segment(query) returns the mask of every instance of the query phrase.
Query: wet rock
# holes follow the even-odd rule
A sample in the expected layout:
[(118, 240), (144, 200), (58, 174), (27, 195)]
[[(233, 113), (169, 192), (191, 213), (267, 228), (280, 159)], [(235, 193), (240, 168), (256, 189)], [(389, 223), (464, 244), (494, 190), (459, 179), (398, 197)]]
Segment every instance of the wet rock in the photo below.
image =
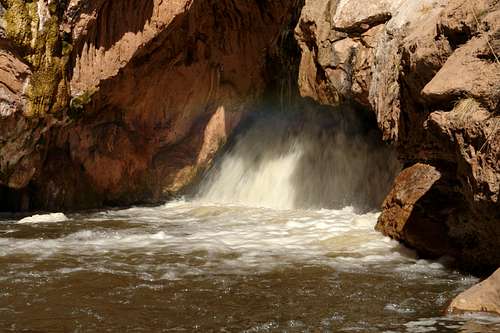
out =
[(500, 315), (500, 269), (497, 269), (490, 277), (460, 294), (452, 301), (448, 309), (449, 312), (490, 312)]
[(294, 32), (301, 54), (297, 82), (300, 95), (320, 104), (338, 106), (344, 103), (373, 112), (384, 139), (398, 147), (398, 156), (405, 168), (385, 203), (378, 229), (430, 256), (454, 253), (465, 265), (496, 267), (500, 264), (500, 201), (500, 140), (498, 38), (500, 31), (498, 0), (482, 0), (471, 3), (460, 0), (381, 0), (366, 2), (350, 0), (260, 1), (199, 0), (149, 1), (74, 0), (67, 2), (30, 2), (2, 0), (0, 81), (0, 194), (23, 196), (23, 207), (53, 209), (78, 208), (157, 201), (176, 195), (211, 163), (212, 159), (250, 107), (260, 98), (268, 82), (269, 54), (279, 46), (280, 35), (289, 34), (293, 13), (304, 5)]

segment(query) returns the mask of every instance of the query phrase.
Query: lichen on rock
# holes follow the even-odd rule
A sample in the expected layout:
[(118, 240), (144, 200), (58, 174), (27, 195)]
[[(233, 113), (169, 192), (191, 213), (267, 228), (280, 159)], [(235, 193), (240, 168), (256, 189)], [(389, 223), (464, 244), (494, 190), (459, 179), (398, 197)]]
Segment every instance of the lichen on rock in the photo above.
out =
[(22, 0), (1, 0), (2, 6), (6, 8), (4, 15), (6, 36), (17, 46), (25, 50), (31, 48), (33, 41), (33, 30), (37, 31), (38, 22), (38, 18), (36, 6), (37, 6), (35, 2), (26, 2)]
[[(500, 11), (497, 0), (379, 0), (367, 3), (357, 0), (252, 1), (234, 0), (185, 0), (173, 1), (109, 0), (39, 1), (0, 0), (4, 8), (1, 37), (6, 47), (0, 54), (0, 127), (0, 185), (17, 189), (33, 185), (34, 208), (86, 208), (90, 205), (156, 202), (178, 192), (204, 170), (239, 122), (243, 110), (261, 99), (273, 80), (282, 101), (290, 99), (291, 86), (301, 97), (329, 107), (347, 104), (373, 113), (384, 139), (396, 146), (404, 168), (384, 206), (378, 229), (430, 256), (457, 254), (467, 264), (492, 266), (500, 264), (500, 251), (494, 251), (500, 243), (500, 167), (499, 66), (497, 61)], [(289, 41), (293, 36), (298, 45), (288, 60), (280, 41)], [(427, 238), (430, 229), (437, 235)], [(441, 238), (450, 241), (442, 247)], [(413, 183), (422, 185), (421, 192)]]
[(82, 93), (75, 96), (71, 99), (69, 106), (69, 115), (72, 116), (76, 116), (82, 112), (85, 106), (86, 105), (90, 103), (92, 99), (92, 97), (95, 93), (97, 89), (95, 88), (90, 88)]
[[(29, 67), (24, 92), (25, 100), (8, 109), (10, 116), (0, 120), (0, 126), (9, 130), (4, 145), (0, 143), (0, 170), (8, 171), (0, 184), (16, 190), (29, 187), (30, 209), (69, 209), (161, 201), (178, 193), (206, 168), (238, 124), (246, 110), (261, 97), (267, 84), (266, 62), (270, 53), (278, 47), (277, 42), (282, 31), (290, 28), (292, 15), (300, 10), (300, 1), (181, 0), (177, 1), (106, 0), (38, 1), (1, 0), (10, 16), (9, 41), (15, 49), (15, 56)], [(42, 143), (36, 144), (41, 137), (47, 139)]]

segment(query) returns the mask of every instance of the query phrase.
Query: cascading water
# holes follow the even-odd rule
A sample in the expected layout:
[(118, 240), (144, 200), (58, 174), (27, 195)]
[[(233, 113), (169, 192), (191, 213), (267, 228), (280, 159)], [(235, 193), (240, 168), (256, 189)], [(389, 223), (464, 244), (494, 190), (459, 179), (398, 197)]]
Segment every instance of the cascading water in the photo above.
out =
[(315, 113), (259, 115), (240, 133), (201, 183), (198, 193), (191, 199), (168, 203), (158, 207), (142, 207), (65, 215), (61, 213), (33, 216), (21, 220), (7, 217), (0, 220), (0, 331), (64, 332), (68, 331), (201, 332), (225, 331), (236, 332), (467, 332), (469, 326), (476, 332), (492, 332), (500, 328), (500, 322), (490, 317), (454, 317), (442, 315), (448, 299), (478, 280), (446, 268), (440, 263), (419, 260), (412, 252), (374, 231), (378, 208), (398, 166), (393, 154), (354, 112), (330, 114)]
[(270, 114), (262, 114), (255, 119), (251, 127), (238, 136), (235, 143), (212, 170), (202, 184), (197, 198), (201, 201), (240, 204), (281, 209), (297, 209), (342, 208), (346, 206), (355, 206), (359, 208), (378, 208), (389, 188), (399, 166), (393, 151), (384, 146), (374, 130), (366, 130), (354, 110), (347, 110), (334, 115), (313, 113), (291, 114), (286, 113)]

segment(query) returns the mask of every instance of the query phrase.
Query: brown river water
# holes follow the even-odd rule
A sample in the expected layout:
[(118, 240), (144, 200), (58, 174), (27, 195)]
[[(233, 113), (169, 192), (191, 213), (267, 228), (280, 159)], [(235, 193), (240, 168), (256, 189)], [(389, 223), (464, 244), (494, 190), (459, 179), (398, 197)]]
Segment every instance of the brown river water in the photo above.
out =
[(442, 263), (420, 260), (409, 250), (373, 231), (377, 213), (358, 214), (351, 208), (336, 210), (280, 210), (179, 201), (158, 207), (136, 208), (70, 215), (45, 215), (22, 221), (4, 219), (0, 224), (0, 332), (334, 332), (500, 332), (500, 321), (492, 317), (476, 315), (450, 316), (444, 313), (447, 303), (455, 295), (478, 280), (445, 267)]
[(6, 215), (0, 216), (0, 332), (409, 332), (471, 332), (483, 333), (500, 332), (500, 319), (486, 315), (447, 315), (444, 310), (453, 297), (479, 280), (454, 270), (449, 259), (434, 261), (421, 260), (410, 250), (374, 231), (378, 213), (366, 208), (379, 206), (398, 167), (393, 154), (381, 145), (376, 146), (368, 134), (359, 136), (339, 128), (325, 131), (314, 123), (294, 131), (283, 120), (263, 119), (259, 125), (243, 133), (217, 163), (199, 187), (195, 196), (156, 207), (141, 207), (74, 214), (45, 214), (24, 218)]

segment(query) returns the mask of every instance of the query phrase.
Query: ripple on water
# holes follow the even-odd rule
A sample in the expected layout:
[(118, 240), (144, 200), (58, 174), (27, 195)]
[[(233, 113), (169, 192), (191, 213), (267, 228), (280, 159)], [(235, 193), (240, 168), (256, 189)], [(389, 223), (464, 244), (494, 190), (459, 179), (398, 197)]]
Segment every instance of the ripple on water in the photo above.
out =
[[(209, 331), (223, 327), (230, 331), (246, 331), (251, 332), (282, 331), (299, 332), (313, 328), (333, 331), (360, 330), (370, 332), (392, 331), (413, 332), (449, 329), (453, 326), (462, 327), (469, 322), (491, 329), (497, 323), (452, 317), (437, 317), (453, 295), (474, 283), (476, 279), (465, 276), (446, 268), (446, 262), (434, 262), (418, 259), (413, 252), (373, 231), (378, 214), (358, 214), (351, 207), (340, 210), (280, 210), (183, 202), (175, 202), (160, 207), (134, 208), (68, 216), (69, 221), (21, 224), (10, 222), (0, 223), (0, 318), (0, 323), (27, 323), (20, 328), (58, 331), (57, 322), (37, 319), (59, 316), (78, 316), (85, 327), (130, 330), (140, 327), (153, 331), (159, 327)], [(132, 326), (117, 326), (119, 313), (126, 313)], [(145, 308), (154, 320), (143, 322)], [(62, 318), (59, 323), (72, 327), (73, 323)], [(45, 301), (32, 303), (29, 299)]]

